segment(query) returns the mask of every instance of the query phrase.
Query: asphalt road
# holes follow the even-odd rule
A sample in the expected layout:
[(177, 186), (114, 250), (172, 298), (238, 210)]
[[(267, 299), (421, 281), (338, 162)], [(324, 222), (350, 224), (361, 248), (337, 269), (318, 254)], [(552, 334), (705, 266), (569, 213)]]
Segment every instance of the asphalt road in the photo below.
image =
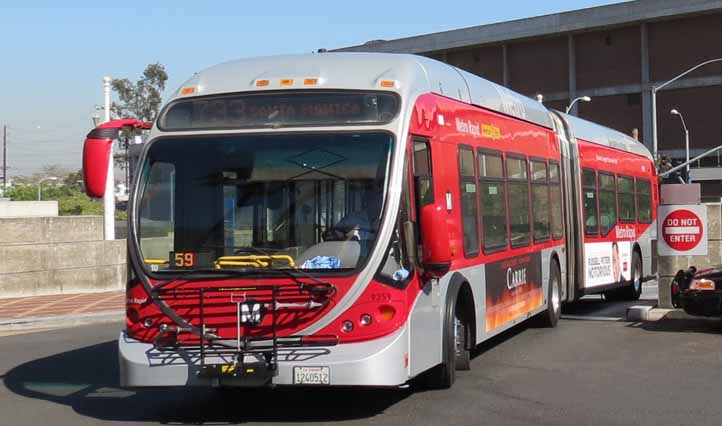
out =
[(722, 421), (722, 322), (703, 320), (662, 320), (656, 323), (632, 324), (617, 319), (626, 306), (589, 298), (571, 309), (556, 329), (518, 327), (479, 348), (472, 362), (472, 371), (459, 373), (455, 387), (445, 391), (329, 389), (284, 389), (223, 392), (210, 389), (152, 389), (133, 391), (118, 389), (115, 339), (120, 325), (91, 326), (0, 337), (0, 425), (179, 424), (333, 424), (337, 423), (385, 425), (389, 424), (548, 425), (679, 425), (719, 425)]

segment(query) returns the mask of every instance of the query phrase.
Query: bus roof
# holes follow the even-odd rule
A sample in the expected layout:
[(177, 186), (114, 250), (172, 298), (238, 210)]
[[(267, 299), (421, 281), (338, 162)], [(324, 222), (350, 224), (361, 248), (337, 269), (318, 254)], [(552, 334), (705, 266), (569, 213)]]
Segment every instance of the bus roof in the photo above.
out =
[[(261, 57), (237, 60), (216, 65), (197, 73), (181, 86), (172, 99), (216, 94), (268, 90), (325, 89), (372, 90), (392, 90), (404, 96), (415, 96), (425, 93), (435, 93), (470, 104), (476, 105), (549, 128), (553, 126), (548, 110), (540, 103), (489, 81), (444, 63), (426, 57), (406, 54), (337, 52)], [(390, 89), (379, 84), (383, 80), (396, 82), (395, 87)], [(304, 79), (318, 79), (314, 86), (304, 85)], [(191, 95), (182, 95), (181, 90), (190, 87), (194, 89)], [(260, 80), (268, 80), (262, 85), (256, 84)], [(287, 80), (283, 86), (280, 80)]]
[[(260, 57), (235, 60), (210, 67), (197, 73), (182, 85), (170, 99), (243, 92), (279, 90), (320, 89), (370, 90), (394, 91), (407, 99), (426, 93), (433, 93), (524, 120), (550, 129), (554, 128), (551, 113), (543, 104), (485, 79), (442, 62), (422, 56), (407, 54), (355, 52), (326, 52), (306, 54)], [(559, 113), (570, 125), (573, 136), (590, 142), (653, 158), (643, 144), (622, 133), (567, 114)], [(382, 87), (381, 81), (394, 81), (394, 88)], [(315, 80), (315, 84), (307, 85), (303, 82), (307, 79)], [(183, 88), (193, 88), (189, 94), (182, 94)], [(263, 85), (257, 83), (265, 80)]]
[(554, 111), (558, 114), (568, 123), (573, 137), (589, 142), (636, 154), (646, 157), (652, 160), (653, 158), (648, 149), (641, 143), (633, 138), (615, 130), (600, 125), (580, 118), (557, 111)]

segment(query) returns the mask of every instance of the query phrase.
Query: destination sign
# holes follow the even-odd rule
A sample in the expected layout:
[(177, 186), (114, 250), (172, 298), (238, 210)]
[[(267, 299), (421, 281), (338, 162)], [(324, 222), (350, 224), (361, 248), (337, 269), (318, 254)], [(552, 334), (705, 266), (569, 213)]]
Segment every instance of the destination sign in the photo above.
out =
[(221, 129), (263, 127), (316, 126), (326, 125), (379, 124), (391, 122), (398, 112), (399, 103), (396, 95), (389, 93), (347, 92), (297, 92), (227, 95), (215, 97), (202, 97), (181, 100), (171, 104), (161, 117), (159, 126), (162, 130)]

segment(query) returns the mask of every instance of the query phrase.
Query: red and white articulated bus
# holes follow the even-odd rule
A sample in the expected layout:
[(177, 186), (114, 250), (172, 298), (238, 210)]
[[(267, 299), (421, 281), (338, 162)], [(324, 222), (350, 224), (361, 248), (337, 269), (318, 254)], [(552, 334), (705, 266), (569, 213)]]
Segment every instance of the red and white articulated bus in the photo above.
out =
[[(197, 73), (176, 92), (154, 123), (140, 159), (129, 207), (127, 323), (119, 338), (120, 375), (123, 386), (265, 386), (284, 385), (401, 386), (418, 377), (434, 387), (449, 387), (457, 370), (470, 369), (470, 350), (481, 342), (530, 318), (553, 327), (560, 317), (560, 306), (585, 294), (605, 292), (611, 298), (638, 299), (643, 279), (651, 275), (658, 182), (652, 157), (641, 144), (617, 132), (547, 109), (541, 104), (469, 73), (424, 57), (391, 54), (323, 53), (251, 59), (222, 64)], [(110, 122), (90, 133), (85, 145), (85, 173), (89, 195), (102, 196), (112, 131), (132, 122)]]

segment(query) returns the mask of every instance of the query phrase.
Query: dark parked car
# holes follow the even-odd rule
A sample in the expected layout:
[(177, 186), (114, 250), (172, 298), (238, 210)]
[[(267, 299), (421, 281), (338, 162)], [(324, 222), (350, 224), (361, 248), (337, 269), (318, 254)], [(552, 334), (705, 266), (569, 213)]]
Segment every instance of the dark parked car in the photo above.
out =
[(685, 271), (679, 271), (676, 276), (672, 284), (672, 298), (674, 306), (683, 308), (685, 312), (691, 315), (702, 316), (722, 316), (722, 266), (717, 266), (699, 270), (693, 267)]

